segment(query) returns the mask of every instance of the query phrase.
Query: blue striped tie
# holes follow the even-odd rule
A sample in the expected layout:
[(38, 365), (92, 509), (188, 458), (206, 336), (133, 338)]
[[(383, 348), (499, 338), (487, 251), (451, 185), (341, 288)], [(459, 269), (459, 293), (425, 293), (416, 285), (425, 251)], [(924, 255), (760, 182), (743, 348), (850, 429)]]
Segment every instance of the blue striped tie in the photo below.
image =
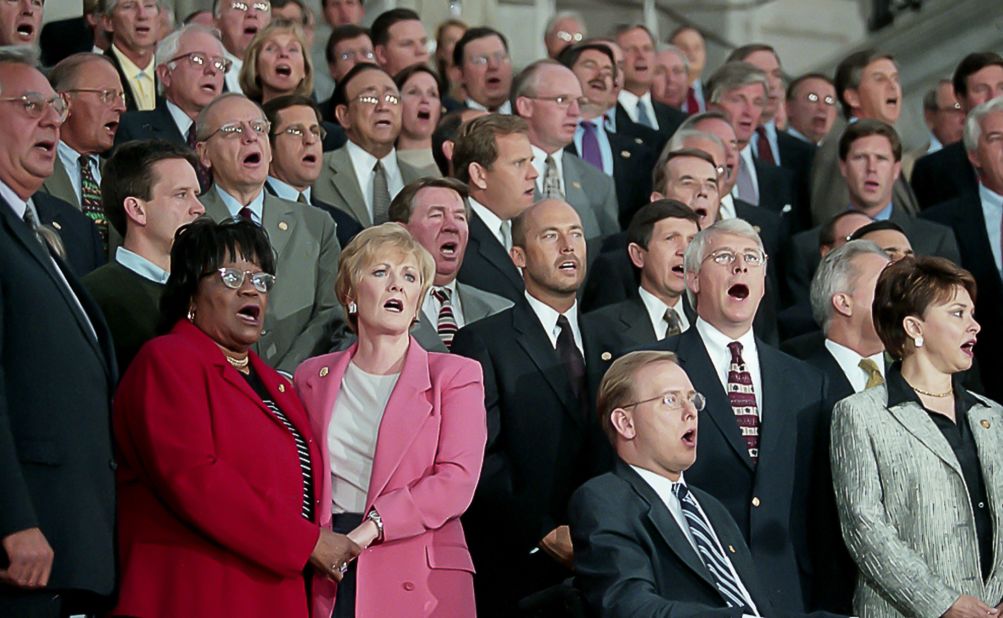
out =
[(746, 603), (739, 584), (732, 573), (726, 557), (715, 541), (710, 525), (704, 518), (689, 490), (683, 483), (675, 483), (672, 490), (680, 501), (682, 511), (689, 527), (694, 542), (701, 560), (711, 574), (719, 591), (727, 603), (729, 607), (745, 607)]

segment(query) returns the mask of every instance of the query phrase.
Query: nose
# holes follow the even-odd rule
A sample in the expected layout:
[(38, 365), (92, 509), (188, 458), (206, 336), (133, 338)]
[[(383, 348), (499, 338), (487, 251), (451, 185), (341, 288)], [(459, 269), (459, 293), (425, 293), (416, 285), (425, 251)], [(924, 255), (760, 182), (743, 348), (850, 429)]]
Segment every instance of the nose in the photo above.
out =
[(581, 107), (577, 98), (571, 100), (569, 107), (569, 115), (577, 117), (581, 115)]
[(538, 178), (539, 174), (536, 169), (531, 163), (527, 163), (526, 168), (527, 166), (527, 173), (526, 180), (534, 180)]
[(26, 15), (33, 15), (35, 11), (35, 7), (32, 0), (20, 0), (21, 14)]
[(258, 141), (259, 137), (257, 133), (253, 130), (248, 121), (243, 121), (241, 124), (243, 130), (241, 134), (241, 141), (244, 143), (253, 143)]
[(979, 322), (972, 316), (970, 325), (969, 330), (974, 334), (978, 334), (981, 330), (981, 326)]
[(124, 113), (126, 111), (126, 107), (124, 99), (124, 96), (113, 96), (112, 110), (120, 113)]
[(189, 201), (189, 212), (197, 217), (205, 214), (205, 209), (201, 202), (194, 196), (192, 196)]
[(155, 14), (159, 10), (155, 7), (149, 7), (145, 5), (140, 1), (137, 5), (137, 18), (142, 19), (147, 18)]

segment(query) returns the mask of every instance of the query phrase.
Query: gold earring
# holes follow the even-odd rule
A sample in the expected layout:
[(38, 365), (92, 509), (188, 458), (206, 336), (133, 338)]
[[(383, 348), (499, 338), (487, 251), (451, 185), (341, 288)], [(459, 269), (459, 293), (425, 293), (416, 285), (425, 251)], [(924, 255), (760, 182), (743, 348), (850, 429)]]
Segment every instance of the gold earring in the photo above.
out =
[(188, 321), (193, 322), (196, 314), (195, 306), (191, 306), (188, 311), (187, 313), (187, 317)]

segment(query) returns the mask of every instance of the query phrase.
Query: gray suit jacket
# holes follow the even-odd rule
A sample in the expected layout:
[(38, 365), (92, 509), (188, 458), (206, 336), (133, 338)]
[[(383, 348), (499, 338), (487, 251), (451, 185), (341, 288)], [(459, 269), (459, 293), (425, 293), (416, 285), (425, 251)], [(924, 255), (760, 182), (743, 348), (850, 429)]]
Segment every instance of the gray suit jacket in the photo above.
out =
[[(367, 208), (362, 188), (355, 172), (346, 145), (336, 150), (324, 154), (324, 167), (312, 190), (312, 196), (349, 214), (365, 227), (373, 226), (372, 217)], [(398, 164), (405, 185), (423, 177), (441, 177), (440, 173), (436, 167), (418, 168), (409, 165), (398, 158)]]
[(998, 529), (1003, 502), (1003, 407), (983, 397), (966, 412), (975, 439), (994, 524), (994, 562), (988, 583), (982, 581), (974, 517), (961, 466), (940, 430), (917, 403), (907, 402), (888, 407), (887, 389), (882, 385), (848, 397), (835, 405), (831, 434), (831, 456), (834, 488), (844, 540), (860, 571), (854, 598), (854, 610), (860, 616), (885, 618), (941, 616), (961, 594), (973, 595), (993, 607), (1003, 598), (1003, 536)]
[[(307, 208), (266, 193), (263, 210), (263, 226), (269, 236), (276, 259), (276, 285), (270, 293), (263, 333), (254, 350), (270, 365), (291, 375), (299, 363), (308, 357), (327, 352), (331, 346), (332, 339), (343, 331), (345, 323), (343, 310), (336, 297), (334, 287), (340, 254), (334, 223), (328, 214), (318, 209)], [(211, 188), (200, 197), (207, 215), (217, 221), (229, 219), (231, 215), (215, 189)]]
[[(620, 232), (619, 217), (619, 209), (613, 179), (575, 155), (565, 151), (562, 156), (565, 199), (576, 211), (581, 219), (586, 238), (590, 240)], [(537, 201), (543, 198), (542, 194), (538, 187), (534, 194)]]
[[(512, 306), (513, 302), (503, 297), (472, 286), (457, 282), (456, 290), (460, 300), (465, 325), (505, 310)], [(411, 333), (421, 346), (429, 352), (449, 352), (438, 335), (436, 325), (431, 322), (424, 313), (420, 312), (420, 318), (418, 324), (413, 327)]]
[[(73, 185), (66, 169), (57, 155), (53, 173), (43, 184), (41, 190), (70, 204), (82, 212), (82, 205), (74, 190)], [(113, 260), (116, 251), (123, 241), (123, 236), (108, 222), (108, 257), (109, 261)], [(103, 167), (104, 161), (99, 158), (99, 165)]]

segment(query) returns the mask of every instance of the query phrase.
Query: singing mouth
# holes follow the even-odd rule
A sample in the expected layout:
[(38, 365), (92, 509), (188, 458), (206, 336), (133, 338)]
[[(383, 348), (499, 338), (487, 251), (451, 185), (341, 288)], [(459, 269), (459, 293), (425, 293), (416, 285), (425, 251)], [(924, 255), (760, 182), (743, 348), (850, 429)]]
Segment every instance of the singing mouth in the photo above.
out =
[(577, 260), (565, 260), (559, 264), (558, 269), (565, 272), (574, 274), (578, 269), (579, 265)]
[(275, 67), (275, 71), (277, 75), (284, 77), (290, 77), (292, 74), (292, 70), (291, 66), (284, 64), (280, 64)]
[(456, 256), (458, 252), (459, 243), (450, 241), (450, 242), (443, 243), (440, 247), (440, 253), (445, 257), (451, 258)]
[(733, 298), (737, 300), (744, 300), (749, 297), (750, 292), (748, 286), (744, 284), (733, 284), (728, 290), (728, 295)]
[(398, 299), (389, 299), (383, 304), (384, 308), (391, 312), (398, 313), (402, 313), (404, 309), (404, 305), (402, 301)]
[(238, 310), (237, 315), (241, 320), (251, 324), (257, 324), (261, 313), (261, 307), (255, 304), (249, 304), (242, 307)]
[(696, 446), (697, 438), (697, 431), (695, 428), (687, 431), (683, 434), (682, 439), (683, 443), (687, 446), (692, 448)]

